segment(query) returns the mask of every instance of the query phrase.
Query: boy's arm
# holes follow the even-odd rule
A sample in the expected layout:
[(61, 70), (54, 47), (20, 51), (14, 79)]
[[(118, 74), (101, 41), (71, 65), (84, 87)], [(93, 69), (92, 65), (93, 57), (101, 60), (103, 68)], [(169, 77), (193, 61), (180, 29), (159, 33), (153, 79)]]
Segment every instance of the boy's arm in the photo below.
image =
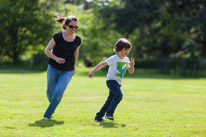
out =
[(132, 74), (134, 73), (134, 68), (135, 62), (134, 58), (131, 58), (130, 63), (130, 68), (128, 70), (129, 73)]
[(94, 73), (94, 72), (103, 67), (107, 65), (108, 64), (104, 61), (102, 62), (101, 62), (95, 66), (89, 74), (89, 78), (92, 78)]

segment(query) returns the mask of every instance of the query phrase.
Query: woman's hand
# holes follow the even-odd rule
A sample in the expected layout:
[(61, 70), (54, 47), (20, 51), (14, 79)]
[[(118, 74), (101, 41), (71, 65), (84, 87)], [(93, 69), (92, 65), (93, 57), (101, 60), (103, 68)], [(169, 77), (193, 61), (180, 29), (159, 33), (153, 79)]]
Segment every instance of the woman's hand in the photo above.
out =
[(57, 56), (56, 62), (59, 64), (64, 64), (65, 63), (65, 59), (63, 58), (58, 58)]

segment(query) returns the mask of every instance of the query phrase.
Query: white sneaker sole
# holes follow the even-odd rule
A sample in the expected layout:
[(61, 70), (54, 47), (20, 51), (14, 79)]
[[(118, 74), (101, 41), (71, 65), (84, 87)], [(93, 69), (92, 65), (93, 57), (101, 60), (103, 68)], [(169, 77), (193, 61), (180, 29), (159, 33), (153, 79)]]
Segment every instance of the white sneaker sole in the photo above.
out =
[(111, 120), (114, 120), (114, 117), (104, 117)]

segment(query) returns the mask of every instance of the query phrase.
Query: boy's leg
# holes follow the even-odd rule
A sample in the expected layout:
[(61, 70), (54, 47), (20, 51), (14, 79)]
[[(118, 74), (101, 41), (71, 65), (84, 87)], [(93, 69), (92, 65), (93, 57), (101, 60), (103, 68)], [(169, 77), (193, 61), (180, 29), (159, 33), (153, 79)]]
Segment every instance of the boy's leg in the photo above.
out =
[(44, 115), (44, 117), (50, 118), (53, 113), (60, 102), (64, 93), (65, 90), (72, 77), (72, 75), (73, 71), (68, 71), (64, 72), (61, 72), (63, 73), (59, 75), (56, 86), (55, 93), (55, 94), (47, 110)]
[(116, 81), (112, 80), (108, 81), (107, 80), (107, 85), (110, 90), (114, 95), (114, 96), (110, 105), (107, 111), (107, 115), (108, 114), (114, 115), (113, 114), (117, 106), (120, 102), (121, 101), (123, 96), (122, 92), (120, 88), (120, 86)]
[(111, 103), (114, 96), (114, 95), (110, 90), (109, 95), (105, 103), (102, 107), (98, 113), (96, 113), (96, 115), (95, 119), (102, 119), (102, 118), (105, 114), (105, 113), (109, 107)]

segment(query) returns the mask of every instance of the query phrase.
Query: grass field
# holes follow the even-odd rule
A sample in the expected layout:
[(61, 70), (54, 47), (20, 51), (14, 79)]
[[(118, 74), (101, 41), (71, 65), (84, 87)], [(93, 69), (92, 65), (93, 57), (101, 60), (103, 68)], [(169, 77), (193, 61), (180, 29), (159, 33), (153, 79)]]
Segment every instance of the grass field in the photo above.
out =
[(98, 136), (107, 137), (131, 137), (135, 136), (148, 137), (159, 137), (163, 136), (168, 137), (202, 137), (206, 136), (206, 78), (184, 78), (167, 76), (144, 74), (137, 70), (133, 76), (126, 75), (123, 81), (122, 89), (124, 96), (122, 101), (117, 108), (114, 115), (115, 119), (114, 121), (107, 120), (103, 123), (94, 122), (95, 113), (101, 108), (108, 95), (108, 90), (105, 83), (105, 72), (98, 72), (93, 79), (89, 79), (87, 75), (90, 69), (81, 69), (79, 68), (65, 92), (62, 100), (51, 120), (45, 122), (42, 118), (45, 111), (49, 104), (46, 95), (46, 72), (36, 72), (20, 70), (6, 70), (0, 69), (0, 137), (7, 137), (77, 137), (81, 136), (88, 137), (94, 137)]

